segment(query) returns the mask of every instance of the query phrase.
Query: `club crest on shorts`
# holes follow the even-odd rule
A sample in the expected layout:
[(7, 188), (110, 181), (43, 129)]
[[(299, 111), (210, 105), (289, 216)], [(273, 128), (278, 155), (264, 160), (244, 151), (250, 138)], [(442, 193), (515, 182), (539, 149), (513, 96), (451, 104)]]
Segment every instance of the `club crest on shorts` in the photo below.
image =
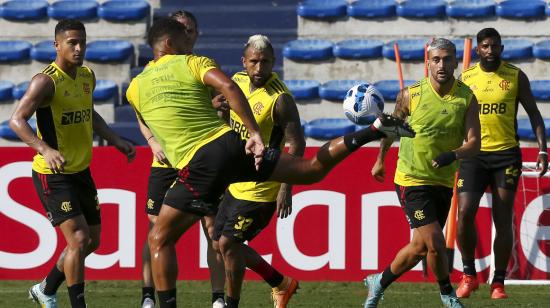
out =
[(423, 220), (425, 218), (425, 214), (424, 216), (423, 210), (416, 210), (414, 214), (415, 219), (419, 220)]

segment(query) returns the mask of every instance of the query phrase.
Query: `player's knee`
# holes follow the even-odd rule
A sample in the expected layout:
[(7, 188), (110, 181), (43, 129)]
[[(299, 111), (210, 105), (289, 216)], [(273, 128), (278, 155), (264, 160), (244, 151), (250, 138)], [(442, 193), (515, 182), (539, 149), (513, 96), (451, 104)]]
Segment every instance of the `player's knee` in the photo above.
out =
[(211, 247), (212, 247), (215, 252), (221, 254), (220, 248), (219, 241), (217, 241), (213, 240), (212, 243)]
[(166, 242), (166, 236), (156, 228), (154, 227), (152, 228), (148, 235), (148, 244), (150, 248), (151, 251), (155, 251), (159, 250), (161, 246), (163, 246)]
[(222, 236), (218, 242), (218, 245), (220, 253), (225, 257), (231, 255), (232, 251), (234, 245), (232, 240), (224, 236)]
[(88, 246), (90, 242), (90, 238), (89, 233), (83, 230), (78, 230), (72, 234), (70, 239), (67, 243), (68, 245), (68, 249), (72, 251), (74, 253), (84, 253), (88, 248)]

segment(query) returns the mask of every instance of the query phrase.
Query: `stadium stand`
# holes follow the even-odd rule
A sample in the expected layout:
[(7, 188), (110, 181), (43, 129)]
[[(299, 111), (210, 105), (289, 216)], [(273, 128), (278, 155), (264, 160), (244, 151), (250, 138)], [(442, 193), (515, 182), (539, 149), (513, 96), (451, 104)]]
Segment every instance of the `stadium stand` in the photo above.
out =
[(140, 20), (146, 17), (150, 14), (150, 5), (145, 1), (141, 1), (113, 0), (105, 2), (98, 8), (97, 13), (98, 16), (106, 20), (115, 21), (131, 21)]
[(8, 81), (2, 80), (0, 80), (0, 104), (12, 100), (13, 96), (12, 95), (14, 84)]
[(450, 17), (457, 18), (486, 18), (491, 17), (495, 15), (495, 0), (455, 0), (449, 2), (446, 7), (446, 15)]
[(69, 18), (78, 19), (84, 21), (96, 18), (98, 9), (98, 3), (95, 1), (86, 0), (82, 1), (63, 0), (52, 3), (48, 8), (47, 13), (50, 18), (58, 19)]
[(544, 100), (546, 101), (550, 100), (550, 80), (531, 80), (530, 85), (531, 85), (531, 89), (535, 98), (538, 100)]
[[(395, 100), (400, 89), (400, 85), (399, 80), (382, 80), (375, 82), (374, 85), (380, 92), (383, 96), (385, 100), (390, 100), (394, 101)], [(416, 80), (404, 80), (404, 86), (408, 86), (412, 85), (415, 81)]]
[(350, 88), (358, 84), (366, 82), (362, 80), (332, 80), (322, 84), (319, 88), (319, 96), (324, 99), (329, 100), (341, 101), (344, 99), (347, 92)]
[(343, 0), (306, 0), (298, 5), (296, 10), (298, 15), (305, 18), (326, 19), (332, 19), (346, 16), (347, 10), (347, 1)]
[(496, 6), (496, 15), (501, 17), (510, 18), (520, 19), (535, 18), (540, 18), (544, 17), (545, 13), (545, 2), (538, 0), (508, 0), (500, 2)]
[[(536, 136), (533, 132), (530, 121), (528, 118), (518, 118), (517, 123), (517, 128), (518, 136), (523, 140), (532, 140), (532, 141), (536, 140)], [(546, 134), (549, 135), (550, 133), (550, 119), (546, 118), (545, 117), (544, 121), (546, 129)]]
[(288, 42), (284, 47), (283, 52), (284, 57), (295, 60), (306, 60), (310, 61), (317, 60), (325, 60), (331, 58), (333, 55), (333, 46), (332, 42), (325, 40), (297, 40)]
[(292, 93), (296, 100), (308, 100), (315, 99), (319, 97), (319, 91), (320, 83), (316, 81), (312, 80), (284, 80), (286, 85)]
[(356, 39), (352, 40), (347, 40), (341, 41), (337, 43), (333, 46), (333, 52), (334, 56), (341, 58), (357, 59), (368, 58), (378, 58), (382, 56), (382, 50), (383, 42), (376, 40), (359, 40)]
[(29, 59), (30, 55), (30, 50), (33, 45), (28, 42), (20, 40), (15, 40), (13, 41), (0, 41), (0, 62), (9, 62), (24, 61)]
[(394, 43), (397, 43), (400, 51), (400, 56), (402, 60), (420, 60), (424, 59), (424, 53), (425, 45), (428, 39), (398, 39), (400, 40), (390, 41), (385, 43), (382, 49), (382, 55), (386, 58), (393, 60), (395, 60)]
[(16, 85), (12, 90), (12, 94), (13, 98), (18, 100), (22, 98), (28, 88), (29, 84), (29, 81), (25, 81)]
[(399, 3), (396, 8), (396, 12), (398, 16), (412, 18), (440, 18), (445, 16), (446, 2), (441, 0), (415, 0), (413, 1), (404, 1)]
[(532, 51), (533, 43), (527, 40), (513, 39), (503, 39), (502, 43), (505, 47), (501, 57), (506, 60), (525, 59), (530, 59), (533, 55)]
[(25, 21), (39, 20), (47, 17), (48, 3), (47, 1), (39, 0), (14, 0), (12, 1), (8, 1), (3, 3), (0, 8), (0, 16), (3, 18), (8, 20)]
[(341, 136), (348, 133), (356, 131), (356, 126), (352, 122), (347, 119), (337, 118), (325, 118), (323, 119), (315, 119), (305, 124), (304, 131), (306, 137), (322, 140), (326, 140)]
[(349, 4), (347, 10), (347, 15), (351, 17), (358, 18), (385, 18), (392, 17), (396, 15), (396, 2), (393, 0), (359, 0)]
[(546, 40), (536, 43), (533, 47), (533, 54), (536, 58), (541, 59), (549, 59), (550, 57), (550, 40)]
[(46, 40), (48, 41), (43, 41), (36, 44), (31, 48), (30, 55), (32, 59), (41, 62), (45, 63), (49, 63), (55, 60), (56, 54), (56, 53), (53, 40)]

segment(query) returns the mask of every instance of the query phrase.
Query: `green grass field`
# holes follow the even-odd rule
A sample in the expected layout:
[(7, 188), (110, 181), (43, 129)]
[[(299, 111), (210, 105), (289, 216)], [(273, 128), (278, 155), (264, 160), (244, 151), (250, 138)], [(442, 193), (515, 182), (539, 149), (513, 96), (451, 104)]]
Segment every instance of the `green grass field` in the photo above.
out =
[[(289, 308), (296, 307), (361, 307), (367, 292), (361, 282), (345, 282), (341, 283), (325, 282), (303, 282), (299, 291), (290, 302)], [(88, 307), (139, 307), (141, 292), (139, 281), (88, 281), (86, 287), (86, 295)], [(550, 286), (507, 286), (507, 292), (511, 298), (503, 300), (491, 300), (488, 296), (488, 285), (482, 285), (479, 290), (469, 299), (463, 301), (466, 307), (550, 307)], [(441, 307), (436, 284), (420, 283), (396, 283), (386, 290), (385, 299), (381, 302), (380, 307)], [(178, 283), (178, 301), (179, 307), (209, 307), (210, 301), (209, 286), (208, 282), (182, 281)], [(26, 281), (0, 281), (0, 307), (36, 307), (28, 298), (27, 289), (34, 282)], [(270, 289), (264, 282), (245, 282), (240, 307), (271, 307)], [(62, 287), (58, 293), (59, 307), (69, 307), (66, 289)]]

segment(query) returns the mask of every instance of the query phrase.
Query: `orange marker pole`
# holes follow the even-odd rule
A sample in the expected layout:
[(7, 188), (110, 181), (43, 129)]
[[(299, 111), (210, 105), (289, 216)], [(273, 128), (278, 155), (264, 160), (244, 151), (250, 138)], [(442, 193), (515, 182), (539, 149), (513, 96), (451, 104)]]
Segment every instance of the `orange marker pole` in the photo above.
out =
[(424, 47), (424, 76), (427, 77), (428, 77), (428, 44), (426, 43)]
[(401, 62), (398, 44), (396, 43), (394, 43), (394, 51), (397, 67), (399, 82), (401, 91), (404, 87), (403, 73), (402, 71)]
[(471, 60), (472, 38), (466, 38), (464, 44), (463, 64), (463, 71), (469, 68)]
[(451, 201), (451, 205), (448, 216), (446, 224), (446, 233), (445, 235), (446, 239), (446, 243), (447, 253), (449, 265), (449, 273), (451, 273), (453, 269), (454, 256), (456, 236), (456, 224), (457, 218), (458, 200), (457, 191), (458, 171), (455, 175), (455, 179), (453, 189), (453, 196)]

